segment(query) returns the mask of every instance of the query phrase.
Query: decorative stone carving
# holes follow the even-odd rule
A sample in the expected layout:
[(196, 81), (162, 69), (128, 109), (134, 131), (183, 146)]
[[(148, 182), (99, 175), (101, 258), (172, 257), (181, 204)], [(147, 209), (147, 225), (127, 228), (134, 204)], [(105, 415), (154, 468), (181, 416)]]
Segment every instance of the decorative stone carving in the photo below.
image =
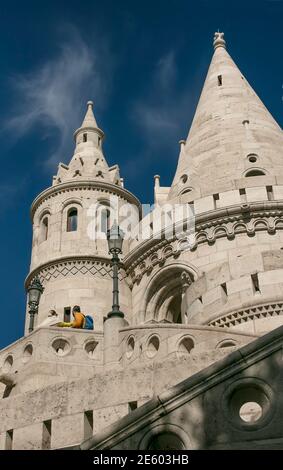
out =
[(184, 271), (183, 271), (181, 275), (182, 293), (184, 294), (187, 288), (190, 286), (193, 281), (192, 281), (191, 277), (188, 272)]
[(135, 260), (131, 255), (125, 258), (125, 268), (128, 275), (131, 279), (131, 283), (139, 282), (143, 276), (152, 271), (155, 265), (163, 266), (166, 260), (173, 257), (178, 258), (181, 252), (187, 249), (195, 250), (199, 244), (203, 243), (214, 244), (216, 239), (225, 237), (231, 240), (239, 233), (245, 233), (249, 236), (254, 236), (257, 231), (266, 231), (270, 234), (274, 234), (279, 229), (283, 228), (283, 210), (266, 210), (253, 213), (249, 213), (251, 218), (247, 218), (240, 210), (238, 214), (224, 217), (217, 217), (217, 211), (213, 212), (215, 217), (200, 224), (196, 219), (196, 226), (195, 245), (189, 246), (186, 236), (182, 239), (174, 238), (170, 240), (163, 239), (161, 240), (149, 240), (148, 245), (143, 246), (141, 252), (140, 256), (135, 256)]
[[(43, 284), (52, 280), (59, 279), (63, 277), (81, 275), (89, 275), (98, 276), (103, 278), (107, 277), (112, 279), (112, 268), (110, 263), (103, 262), (91, 260), (79, 260), (76, 259), (72, 260), (68, 260), (61, 262), (55, 262), (42, 267), (34, 273), (31, 273), (33, 277), (37, 274)], [(126, 276), (123, 270), (119, 270), (119, 277), (120, 281), (124, 280)]]
[(268, 304), (256, 306), (230, 313), (217, 319), (211, 322), (207, 324), (210, 326), (221, 327), (229, 327), (234, 326), (240, 324), (244, 322), (263, 318), (270, 317), (278, 316), (283, 314), (283, 303), (275, 303), (273, 304)]

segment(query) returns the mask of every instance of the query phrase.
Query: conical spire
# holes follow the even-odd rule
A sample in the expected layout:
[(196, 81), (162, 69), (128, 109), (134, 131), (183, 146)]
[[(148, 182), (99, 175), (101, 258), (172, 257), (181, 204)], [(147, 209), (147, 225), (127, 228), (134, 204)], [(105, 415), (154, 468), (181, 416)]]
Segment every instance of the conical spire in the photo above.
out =
[(76, 130), (74, 134), (76, 145), (73, 157), (68, 165), (60, 164), (57, 175), (54, 179), (54, 184), (62, 182), (84, 179), (103, 181), (116, 184), (121, 184), (120, 181), (119, 169), (117, 165), (110, 168), (109, 167), (103, 153), (102, 146), (104, 135), (103, 131), (98, 126), (93, 113), (93, 102), (88, 100), (86, 114), (82, 123), (81, 127)]
[(88, 132), (93, 133), (99, 136), (100, 138), (99, 143), (101, 139), (103, 139), (104, 135), (103, 131), (98, 127), (93, 111), (93, 101), (88, 101), (87, 104), (87, 110), (84, 119), (80, 128), (75, 131), (74, 136), (77, 144), (80, 139), (80, 136)]
[(93, 101), (88, 101), (87, 104), (87, 111), (85, 117), (81, 126), (81, 130), (83, 128), (98, 128), (98, 126), (95, 118), (93, 112)]
[[(275, 175), (283, 174), (282, 141), (282, 130), (273, 118), (244, 77), (226, 50), (226, 45), (223, 33), (217, 32), (214, 37), (214, 53), (188, 137), (180, 155), (176, 174), (169, 195), (169, 200), (192, 189), (191, 196), (195, 195), (199, 197), (224, 191), (237, 187), (235, 180), (243, 178), (250, 169), (256, 168), (259, 173)], [(251, 154), (255, 155), (252, 163), (250, 158)]]

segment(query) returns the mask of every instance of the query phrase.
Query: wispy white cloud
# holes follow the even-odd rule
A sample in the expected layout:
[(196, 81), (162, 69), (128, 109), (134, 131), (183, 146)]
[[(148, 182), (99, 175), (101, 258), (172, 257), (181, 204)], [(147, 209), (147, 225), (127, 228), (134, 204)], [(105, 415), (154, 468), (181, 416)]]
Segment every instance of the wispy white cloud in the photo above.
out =
[(178, 80), (178, 69), (176, 61), (176, 55), (174, 51), (170, 51), (158, 60), (148, 85), (148, 89), (142, 97), (134, 103), (132, 115), (144, 136), (144, 141), (149, 151), (149, 156), (153, 151), (157, 151), (169, 146), (171, 150), (178, 147), (178, 141), (185, 136), (181, 134), (183, 129), (187, 130), (187, 126), (192, 108), (193, 101), (191, 91), (185, 87), (180, 87)]
[(15, 76), (12, 83), (15, 97), (19, 96), (14, 114), (8, 119), (5, 130), (12, 131), (13, 138), (22, 136), (33, 130), (36, 126), (41, 125), (47, 135), (55, 131), (59, 137), (56, 150), (48, 157), (47, 164), (53, 166), (65, 157), (64, 153), (67, 148), (73, 132), (79, 125), (84, 111), (82, 108), (88, 99), (99, 100), (99, 108), (104, 106), (111, 84), (108, 79), (111, 75), (110, 70), (114, 63), (107, 46), (103, 41), (99, 41), (99, 45), (93, 51), (83, 40), (74, 28), (68, 28), (67, 38), (60, 44), (54, 56), (46, 61), (38, 68), (30, 71), (27, 75)]
[(154, 76), (154, 81), (156, 82), (156, 86), (161, 87), (165, 91), (169, 89), (174, 85), (177, 75), (177, 70), (175, 52), (171, 50), (165, 56), (161, 57), (157, 63)]

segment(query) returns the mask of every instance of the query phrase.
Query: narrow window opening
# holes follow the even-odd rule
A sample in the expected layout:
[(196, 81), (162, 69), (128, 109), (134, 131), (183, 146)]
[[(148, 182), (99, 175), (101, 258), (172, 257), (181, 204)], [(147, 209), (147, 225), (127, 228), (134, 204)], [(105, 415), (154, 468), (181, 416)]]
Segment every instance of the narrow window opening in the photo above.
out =
[(91, 438), (93, 435), (93, 410), (89, 410), (84, 413), (84, 438), (87, 439)]
[(13, 446), (13, 430), (10, 430), (6, 432), (5, 449), (6, 450), (12, 450)]
[(239, 192), (241, 200), (242, 203), (246, 203), (247, 201), (246, 193), (246, 189), (245, 188), (241, 188), (240, 190), (239, 188)]
[(268, 199), (269, 201), (273, 201), (274, 199), (273, 188), (272, 186), (268, 186), (266, 187)]
[(217, 207), (217, 202), (219, 199), (219, 194), (213, 194), (214, 206), (215, 210)]
[(51, 447), (51, 435), (52, 421), (50, 420), (48, 420), (43, 422), (43, 426), (42, 445), (42, 449), (45, 450), (49, 450)]
[(227, 286), (226, 282), (222, 284), (221, 283), (221, 288), (222, 288), (226, 296), (227, 296)]
[(137, 401), (131, 401), (133, 402), (129, 402), (128, 405), (128, 409), (129, 413), (135, 410), (136, 408), (137, 410), (138, 405)]
[(68, 232), (77, 231), (78, 225), (78, 213), (77, 209), (71, 209), (68, 211), (67, 222), (67, 230)]
[(87, 133), (83, 134), (83, 142), (87, 142), (87, 134), (85, 134)]
[(222, 86), (222, 75), (218, 75), (218, 86)]
[(251, 277), (254, 289), (256, 293), (260, 293), (259, 282), (258, 277), (258, 273), (254, 273), (256, 274), (252, 274)]
[(71, 318), (71, 307), (65, 307), (64, 310), (64, 322), (70, 322)]
[(47, 240), (48, 236), (48, 228), (49, 222), (48, 217), (45, 217), (42, 222), (42, 240), (45, 241)]
[(101, 232), (106, 234), (107, 232), (110, 228), (110, 211), (108, 208), (104, 208), (101, 212)]
[(101, 142), (101, 138), (99, 136), (98, 138), (98, 146), (100, 146)]

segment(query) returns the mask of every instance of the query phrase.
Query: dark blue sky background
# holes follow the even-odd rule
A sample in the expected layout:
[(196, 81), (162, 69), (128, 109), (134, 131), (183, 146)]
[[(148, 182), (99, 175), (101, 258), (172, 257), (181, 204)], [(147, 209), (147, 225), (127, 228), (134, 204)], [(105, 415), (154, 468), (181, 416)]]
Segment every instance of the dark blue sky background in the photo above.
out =
[(50, 185), (59, 161), (69, 162), (73, 148), (72, 132), (81, 124), (87, 100), (94, 99), (96, 119), (106, 134), (104, 152), (109, 164), (119, 163), (127, 188), (134, 193), (145, 203), (153, 203), (153, 174), (161, 174), (161, 185), (170, 185), (176, 166), (180, 139), (186, 137), (211, 58), (213, 33), (218, 29), (224, 30), (228, 51), (278, 122), (282, 125), (282, 99), (283, 89), (282, 42), (283, 2), (279, 0), (238, 1), (142, 0), (67, 0), (51, 0), (29, 1), (0, 2), (0, 116), (1, 170), (0, 174), (1, 220), (1, 315), (0, 348), (22, 336), (25, 311), (25, 294), (23, 284), (29, 268), (31, 244), (30, 204), (38, 193)]

